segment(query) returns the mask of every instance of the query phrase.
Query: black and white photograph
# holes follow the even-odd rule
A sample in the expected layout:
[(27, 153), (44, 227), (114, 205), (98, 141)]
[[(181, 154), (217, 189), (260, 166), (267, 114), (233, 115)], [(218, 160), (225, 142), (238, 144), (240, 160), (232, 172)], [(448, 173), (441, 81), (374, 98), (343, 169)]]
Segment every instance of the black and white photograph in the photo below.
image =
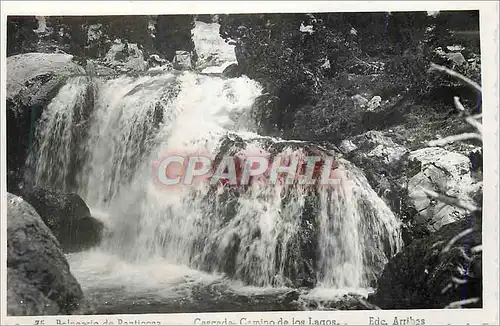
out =
[[(147, 15), (140, 11), (123, 14), (52, 14), (2, 14), (4, 96), (2, 114), (2, 203), (2, 316), (7, 324), (167, 324), (181, 313), (189, 324), (292, 325), (349, 325), (349, 320), (334, 313), (357, 310), (367, 325), (426, 325), (434, 322), (418, 311), (453, 309), (443, 316), (497, 306), (497, 312), (476, 322), (498, 322), (498, 265), (498, 247), (486, 250), (483, 240), (489, 237), (498, 243), (498, 229), (483, 227), (486, 197), (490, 198), (488, 225), (498, 225), (498, 144), (483, 152), (483, 142), (499, 131), (487, 110), (498, 110), (498, 98), (485, 104), (499, 86), (485, 83), (483, 73), (490, 72), (498, 83), (498, 70), (485, 65), (485, 41), (481, 31), (484, 9), (408, 10), (365, 10), (351, 2), (351, 10), (265, 11), (246, 12), (218, 11), (163, 13), (167, 4), (158, 1), (158, 10)], [(484, 296), (496, 288), (496, 298)], [(301, 315), (278, 314), (302, 311)], [(498, 60), (498, 49), (490, 52)], [(488, 287), (482, 276), (489, 275)]]

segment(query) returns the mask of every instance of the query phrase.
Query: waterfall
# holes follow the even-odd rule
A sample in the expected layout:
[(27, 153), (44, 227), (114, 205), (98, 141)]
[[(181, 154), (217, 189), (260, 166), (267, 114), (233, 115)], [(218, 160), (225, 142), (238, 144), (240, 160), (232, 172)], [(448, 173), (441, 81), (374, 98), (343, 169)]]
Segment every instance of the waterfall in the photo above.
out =
[(74, 187), (74, 177), (79, 164), (80, 152), (78, 148), (80, 140), (85, 137), (85, 125), (93, 105), (93, 100), (97, 86), (94, 81), (84, 76), (70, 78), (61, 88), (55, 97), (44, 111), (38, 125), (36, 134), (37, 150), (30, 153), (27, 164), (29, 166), (34, 166), (34, 174), (31, 178), (36, 185), (47, 185), (67, 191)]
[(178, 91), (175, 78), (172, 73), (159, 76), (151, 77), (131, 78), (126, 76), (103, 82), (98, 97), (90, 128), (89, 137), (84, 147), (87, 159), (79, 179), (79, 191), (90, 205), (96, 209), (106, 209), (106, 203), (112, 201), (118, 190), (130, 181), (138, 166), (152, 148), (155, 134), (158, 130), (163, 117), (169, 118), (175, 114), (170, 109), (169, 103)]
[[(133, 265), (161, 261), (178, 266), (182, 265), (205, 272), (223, 274), (249, 285), (263, 287), (309, 287), (358, 289), (370, 287), (391, 255), (401, 248), (399, 221), (373, 190), (361, 171), (336, 153), (338, 185), (318, 187), (305, 185), (257, 183), (244, 188), (201, 183), (173, 188), (161, 188), (155, 181), (154, 163), (166, 155), (200, 153), (215, 158), (224, 155), (243, 157), (257, 153), (272, 158), (282, 155), (303, 156), (312, 148), (326, 156), (333, 152), (316, 145), (261, 136), (253, 132), (252, 105), (263, 90), (259, 84), (245, 76), (229, 79), (190, 72), (166, 72), (161, 75), (91, 80), (85, 77), (69, 79), (46, 109), (37, 130), (37, 152), (28, 159), (35, 172), (35, 180), (38, 185), (74, 190), (84, 198), (94, 214), (105, 211), (108, 233), (100, 249)], [(85, 132), (77, 132), (80, 124)]]
[(64, 185), (71, 168), (71, 156), (86, 157), (76, 177), (77, 191), (95, 211), (107, 211), (111, 233), (102, 246), (122, 258), (139, 263), (160, 257), (173, 264), (187, 265), (200, 270), (222, 273), (256, 286), (297, 286), (315, 284), (326, 287), (345, 288), (368, 287), (381, 270), (389, 255), (394, 254), (400, 247), (397, 219), (370, 187), (362, 172), (343, 159), (338, 159), (341, 178), (350, 184), (318, 190), (295, 185), (259, 184), (240, 192), (222, 185), (215, 189), (206, 183), (173, 189), (159, 189), (154, 182), (152, 163), (166, 153), (207, 153), (214, 157), (227, 151), (222, 144), (229, 139), (230, 146), (244, 156), (256, 150), (274, 156), (287, 152), (295, 155), (301, 151), (301, 142), (283, 146), (271, 154), (269, 148), (284, 141), (253, 134), (249, 116), (253, 102), (261, 92), (260, 85), (246, 77), (228, 79), (186, 72), (140, 77), (123, 77), (100, 81), (93, 110), (88, 120), (88, 136), (77, 146), (73, 144), (73, 125), (85, 102), (88, 80), (82, 78), (71, 80), (62, 88), (46, 110), (39, 129), (40, 145), (36, 168), (38, 179), (52, 186)]

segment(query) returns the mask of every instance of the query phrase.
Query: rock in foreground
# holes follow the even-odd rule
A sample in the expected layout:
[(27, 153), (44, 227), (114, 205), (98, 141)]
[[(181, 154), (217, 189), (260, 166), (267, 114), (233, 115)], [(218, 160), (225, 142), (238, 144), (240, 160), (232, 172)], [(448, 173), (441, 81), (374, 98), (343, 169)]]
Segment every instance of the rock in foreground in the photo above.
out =
[(83, 297), (82, 291), (79, 284), (70, 272), (69, 265), (54, 236), (31, 205), (19, 197), (8, 193), (7, 198), (7, 298), (7, 314), (12, 315), (41, 315), (68, 314), (75, 311)]
[[(475, 213), (472, 218), (448, 224), (425, 239), (416, 240), (395, 256), (386, 266), (378, 282), (378, 290), (369, 300), (383, 309), (438, 309), (443, 308), (454, 302), (469, 299), (478, 298), (478, 300), (464, 307), (482, 307), (482, 252), (477, 249), (482, 241), (481, 233), (482, 225), (480, 213)], [(472, 232), (458, 239), (450, 247), (449, 242), (462, 232), (472, 227)], [(462, 285), (462, 280), (468, 281)]]
[(66, 252), (74, 252), (84, 250), (97, 245), (100, 243), (103, 229), (103, 223), (92, 217), (88, 207), (81, 197), (73, 193), (68, 194), (52, 190), (40, 188), (23, 189), (22, 195), (33, 207), (58, 240), (62, 249)]

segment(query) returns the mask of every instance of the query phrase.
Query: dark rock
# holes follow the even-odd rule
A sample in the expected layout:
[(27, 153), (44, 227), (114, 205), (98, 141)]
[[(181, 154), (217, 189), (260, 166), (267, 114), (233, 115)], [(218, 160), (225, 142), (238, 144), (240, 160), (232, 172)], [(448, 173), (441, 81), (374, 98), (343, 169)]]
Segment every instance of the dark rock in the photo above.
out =
[(280, 299), (284, 302), (282, 303), (288, 304), (290, 303), (298, 300), (300, 296), (300, 292), (297, 290), (291, 290), (282, 295)]
[(229, 65), (223, 70), (222, 74), (224, 77), (231, 78), (240, 77), (242, 74), (238, 65), (234, 63)]
[[(480, 266), (483, 252), (472, 252), (471, 249), (481, 244), (482, 240), (481, 232), (482, 228), (481, 213), (476, 211), (471, 218), (453, 223), (445, 226), (425, 239), (415, 240), (389, 261), (379, 279), (377, 292), (369, 298), (369, 301), (383, 309), (434, 309), (443, 308), (453, 302), (475, 297), (479, 298), (479, 302), (466, 306), (480, 308), (482, 304), (482, 276)], [(472, 228), (473, 232), (460, 238), (445, 252), (443, 251), (453, 238), (468, 228)], [(465, 284), (453, 283), (452, 278), (467, 280)]]
[(63, 193), (58, 191), (40, 188), (31, 188), (22, 190), (21, 194), (24, 199), (32, 205), (58, 240), (62, 249), (66, 252), (74, 252), (84, 250), (99, 244), (101, 240), (103, 228), (103, 223), (92, 217), (88, 207), (81, 197), (73, 193)]
[(7, 311), (9, 315), (42, 315), (69, 314), (76, 311), (83, 296), (82, 291), (79, 284), (70, 272), (69, 265), (60, 248), (57, 240), (31, 205), (21, 198), (11, 194), (7, 194), (7, 287)]

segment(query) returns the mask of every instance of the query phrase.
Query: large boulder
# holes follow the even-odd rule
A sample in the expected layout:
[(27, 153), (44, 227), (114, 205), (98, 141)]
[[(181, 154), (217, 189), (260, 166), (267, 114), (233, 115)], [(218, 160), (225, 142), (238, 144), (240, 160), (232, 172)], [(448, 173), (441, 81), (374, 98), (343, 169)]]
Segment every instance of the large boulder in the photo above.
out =
[(57, 240), (42, 220), (33, 207), (21, 198), (8, 193), (7, 198), (7, 314), (12, 315), (42, 315), (69, 314), (76, 311), (83, 296), (80, 286), (70, 271), (69, 265), (61, 249)]
[(92, 217), (89, 208), (80, 196), (74, 193), (64, 193), (54, 190), (39, 188), (24, 189), (21, 193), (22, 197), (33, 206), (42, 219), (58, 240), (63, 251), (68, 252), (74, 252), (84, 250), (99, 244), (101, 240), (103, 229), (103, 223)]
[(241, 72), (240, 68), (237, 63), (233, 63), (228, 65), (225, 67), (222, 73), (223, 76), (229, 78), (234, 78), (239, 77), (241, 76)]
[(25, 164), (28, 149), (31, 145), (34, 137), (34, 127), (43, 110), (69, 76), (85, 74), (85, 70), (73, 61), (73, 55), (63, 54), (28, 53), (7, 57), (7, 91), (6, 95), (7, 113), (7, 162), (8, 170), (13, 172), (8, 175), (20, 175), (19, 169)]
[[(477, 246), (482, 245), (482, 229), (481, 212), (476, 212), (469, 218), (445, 226), (425, 239), (415, 240), (389, 261), (378, 281), (378, 288), (375, 294), (369, 298), (371, 302), (383, 309), (434, 309), (443, 308), (454, 302), (469, 299), (473, 301), (466, 307), (482, 307), (482, 253)], [(472, 232), (457, 238), (458, 235), (471, 228)]]
[[(85, 70), (73, 61), (73, 56), (68, 54), (28, 53), (7, 57), (7, 91), (6, 96), (7, 100), (17, 104), (23, 104), (15, 108), (19, 109), (31, 106), (39, 106), (47, 101), (47, 95), (53, 93), (69, 75), (85, 74)], [(23, 112), (16, 112), (20, 114)]]
[(134, 43), (125, 43), (119, 40), (116, 40), (111, 47), (105, 57), (103, 61), (105, 65), (114, 69), (120, 73), (139, 72), (144, 72), (147, 68), (147, 63), (144, 59), (143, 51), (139, 49), (138, 45)]
[(456, 221), (466, 216), (467, 212), (465, 209), (429, 198), (424, 189), (431, 190), (439, 194), (455, 198), (465, 204), (474, 205), (473, 197), (479, 185), (475, 181), (471, 173), (471, 164), (470, 160), (467, 156), (438, 147), (430, 147), (417, 150), (410, 153), (409, 160), (410, 171), (408, 177), (409, 179), (408, 184), (409, 200), (418, 213), (419, 212), (415, 220), (416, 224), (425, 226), (431, 232), (438, 230), (445, 225)]

